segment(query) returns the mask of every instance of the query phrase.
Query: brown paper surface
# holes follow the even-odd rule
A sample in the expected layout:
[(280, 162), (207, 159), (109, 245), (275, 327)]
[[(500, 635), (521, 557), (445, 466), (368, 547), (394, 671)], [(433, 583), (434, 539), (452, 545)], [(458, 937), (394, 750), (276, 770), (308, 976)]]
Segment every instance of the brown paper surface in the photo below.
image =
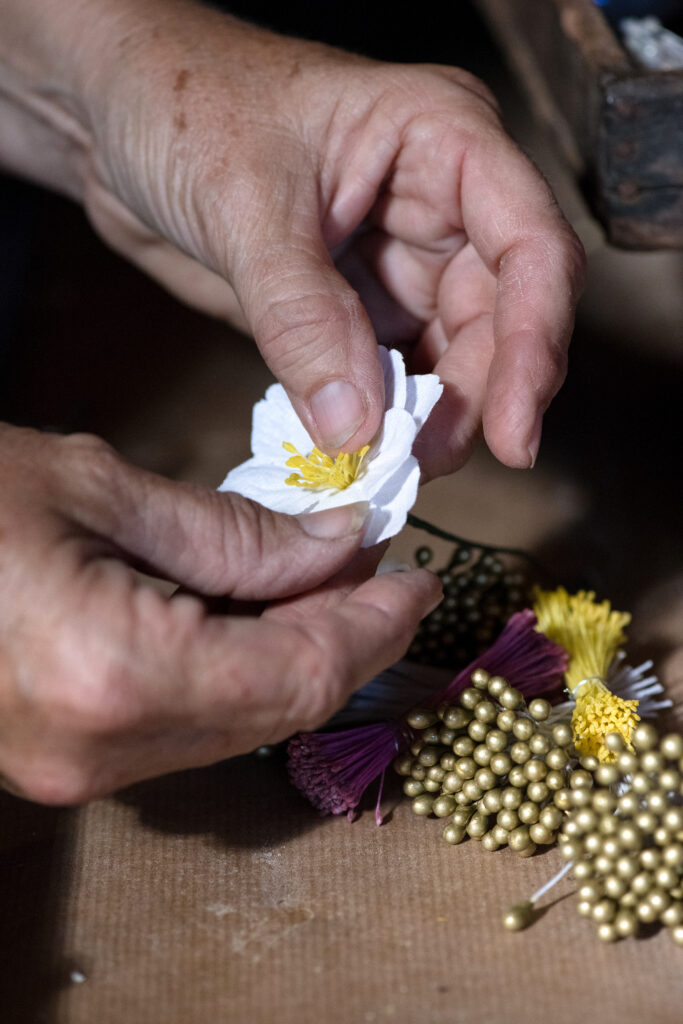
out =
[[(144, 784), (67, 816), (68, 840), (52, 845), (51, 886), (37, 884), (26, 864), (14, 874), (14, 913), (33, 906), (34, 941), (13, 945), (4, 956), (5, 971), (20, 951), (10, 1022), (49, 1021), (58, 1024), (121, 1024), (193, 1024), (209, 1020), (244, 1022), (417, 1022), (572, 1022), (614, 1019), (630, 1024), (680, 1021), (683, 990), (680, 953), (665, 934), (606, 947), (596, 939), (593, 926), (576, 915), (573, 883), (567, 878), (542, 900), (543, 916), (524, 933), (506, 934), (500, 925), (502, 910), (539, 886), (563, 864), (556, 849), (523, 861), (507, 850), (490, 855), (473, 841), (453, 849), (439, 839), (439, 823), (415, 818), (406, 802), (399, 804), (379, 830), (369, 810), (351, 825), (344, 818), (320, 819), (288, 786), (279, 759), (245, 759)], [(43, 917), (52, 905), (53, 929)]]

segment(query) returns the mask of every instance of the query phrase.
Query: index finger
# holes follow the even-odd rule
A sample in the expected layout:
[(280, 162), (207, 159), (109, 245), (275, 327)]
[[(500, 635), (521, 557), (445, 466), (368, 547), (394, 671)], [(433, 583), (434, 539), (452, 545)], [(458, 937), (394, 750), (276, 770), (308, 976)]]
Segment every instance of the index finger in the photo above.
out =
[(489, 372), (483, 415), (485, 440), (496, 456), (508, 465), (520, 468), (532, 467), (538, 450), (543, 414), (564, 379), (576, 304), (584, 284), (585, 256), (582, 245), (561, 212), (541, 174), (506, 136), (499, 134), (478, 139), (466, 152), (462, 170), (461, 188), (462, 218), (468, 237), (497, 281), (493, 326), (495, 349)]
[(271, 608), (259, 619), (238, 620), (210, 618), (204, 622), (202, 640), (189, 651), (186, 676), (193, 681), (189, 694), (191, 715), (213, 729), (223, 723), (230, 737), (230, 749), (222, 755), (246, 752), (262, 743), (276, 742), (300, 730), (309, 730), (323, 723), (354, 691), (387, 666), (402, 657), (422, 618), (441, 601), (441, 587), (437, 577), (423, 569), (374, 576), (349, 592), (302, 600), (303, 611), (299, 613), (290, 603)]

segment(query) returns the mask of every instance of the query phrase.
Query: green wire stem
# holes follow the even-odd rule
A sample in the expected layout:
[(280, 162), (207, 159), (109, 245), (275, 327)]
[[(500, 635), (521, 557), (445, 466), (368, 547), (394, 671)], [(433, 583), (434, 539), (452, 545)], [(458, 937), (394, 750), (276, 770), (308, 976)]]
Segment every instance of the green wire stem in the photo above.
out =
[(466, 539), (444, 530), (410, 513), (406, 516), (408, 525), (421, 530), (431, 535), (451, 543), (489, 553), (505, 554), (526, 560), (547, 576), (551, 575), (541, 561), (531, 554), (521, 549), (494, 546)]

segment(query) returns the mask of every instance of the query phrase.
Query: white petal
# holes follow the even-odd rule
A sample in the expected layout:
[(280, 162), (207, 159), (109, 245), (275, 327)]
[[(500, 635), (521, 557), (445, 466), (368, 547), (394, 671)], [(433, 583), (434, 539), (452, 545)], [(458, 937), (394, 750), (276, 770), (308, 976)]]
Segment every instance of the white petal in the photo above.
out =
[(291, 471), (283, 463), (281, 467), (267, 463), (259, 458), (252, 458), (229, 472), (227, 476), (218, 489), (223, 492), (227, 491), (240, 494), (273, 510), (289, 514), (295, 514), (313, 510), (318, 504), (319, 494), (306, 489), (285, 484), (285, 478)]
[(375, 505), (382, 499), (382, 492), (373, 499), (362, 547), (368, 547), (394, 536), (401, 531), (406, 522), (408, 513), (416, 500), (420, 476), (420, 470), (416, 459), (410, 455), (409, 464), (402, 466), (396, 476), (401, 478), (392, 484), (389, 480), (384, 490), (393, 492), (389, 502)]
[(385, 409), (397, 408), (406, 408), (406, 378), (404, 361), (401, 353), (394, 349), (389, 350), (383, 346), (378, 346), (379, 355), (384, 375), (385, 399)]
[(405, 407), (411, 414), (416, 424), (417, 432), (421, 429), (434, 406), (443, 392), (443, 387), (437, 375), (433, 374), (407, 376), (406, 385), (407, 393)]
[(373, 479), (378, 479), (392, 472), (394, 467), (410, 455), (417, 431), (412, 417), (405, 409), (389, 409), (385, 415), (381, 433), (369, 454), (367, 468), (365, 475), (371, 475)]
[(283, 451), (282, 442), (292, 443), (302, 455), (306, 456), (313, 450), (313, 442), (296, 414), (284, 389), (279, 383), (270, 386), (266, 392), (265, 398), (256, 403), (253, 410), (251, 446), (253, 454), (264, 458), (271, 463), (282, 459), (282, 465), (289, 456)]
[(434, 374), (406, 377), (403, 359), (399, 352), (379, 347), (379, 353), (384, 375), (387, 407), (381, 432), (369, 453), (361, 475), (346, 490), (311, 490), (286, 485), (288, 454), (281, 448), (284, 441), (291, 443), (305, 456), (314, 448), (312, 440), (298, 418), (284, 389), (277, 383), (268, 388), (265, 398), (255, 405), (252, 424), (252, 447), (254, 457), (230, 472), (218, 490), (238, 493), (276, 511), (292, 514), (342, 506), (360, 500), (370, 501), (370, 511), (363, 546), (369, 546), (394, 535), (400, 531), (416, 498), (420, 472), (416, 459), (411, 454), (415, 437), (442, 392), (442, 386)]
[[(379, 485), (373, 487), (372, 503), (382, 507), (389, 507), (397, 501), (403, 488), (407, 487), (417, 461), (413, 456), (409, 456), (398, 465), (392, 474), (386, 475)], [(412, 499), (411, 504), (415, 502), (416, 491)]]

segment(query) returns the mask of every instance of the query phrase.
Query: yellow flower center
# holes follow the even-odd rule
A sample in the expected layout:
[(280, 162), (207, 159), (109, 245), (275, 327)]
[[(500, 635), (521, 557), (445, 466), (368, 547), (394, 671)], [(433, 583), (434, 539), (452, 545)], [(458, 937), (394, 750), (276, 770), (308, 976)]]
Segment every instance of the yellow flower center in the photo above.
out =
[(326, 489), (339, 490), (345, 489), (357, 479), (365, 456), (369, 450), (369, 444), (354, 453), (340, 453), (333, 459), (315, 447), (308, 456), (301, 455), (291, 443), (283, 442), (283, 448), (293, 456), (286, 461), (286, 466), (297, 471), (290, 474), (285, 480), (286, 485), (302, 487), (314, 490)]
[(628, 749), (633, 750), (631, 739), (634, 728), (640, 719), (637, 713), (638, 700), (625, 700), (612, 693), (600, 679), (588, 679), (579, 684), (574, 691), (576, 705), (572, 717), (572, 727), (575, 746), (580, 756), (594, 755), (604, 762), (615, 761), (617, 755), (606, 747), (604, 740), (609, 733), (615, 732), (620, 734), (624, 740)]

